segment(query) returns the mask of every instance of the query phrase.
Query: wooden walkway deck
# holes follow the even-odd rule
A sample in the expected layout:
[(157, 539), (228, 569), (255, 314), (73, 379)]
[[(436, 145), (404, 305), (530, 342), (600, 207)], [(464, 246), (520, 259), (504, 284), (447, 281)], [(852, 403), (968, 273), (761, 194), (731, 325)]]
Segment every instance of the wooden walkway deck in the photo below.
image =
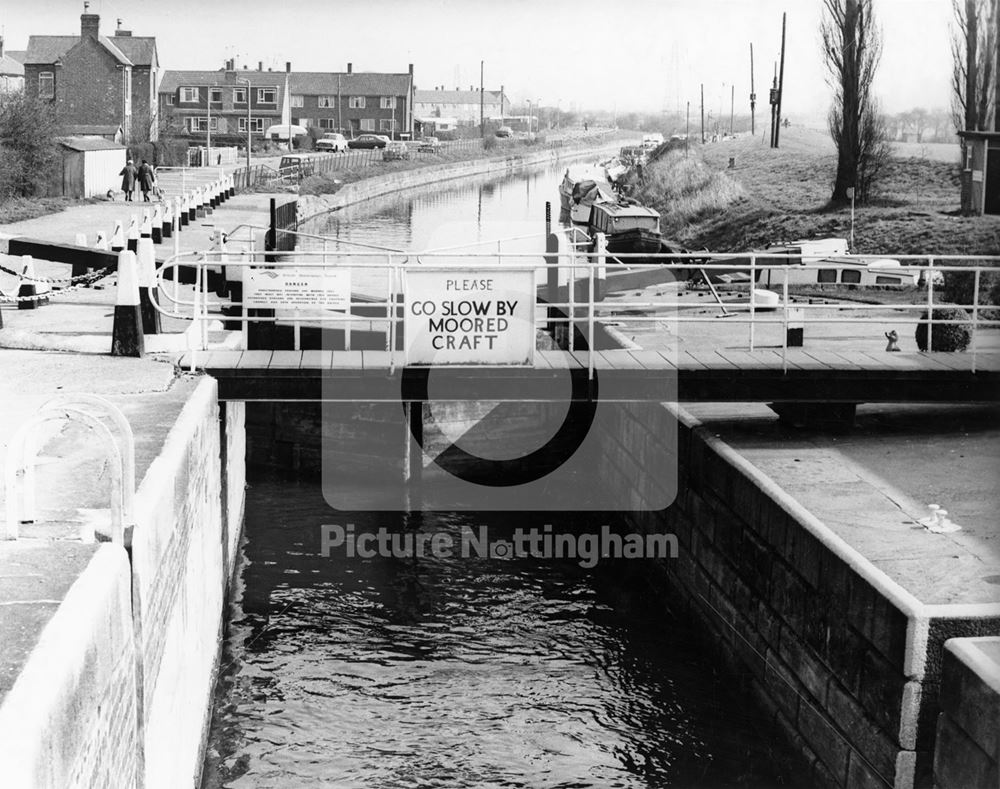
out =
[[(221, 400), (335, 400), (356, 401), (445, 400), (525, 400), (558, 401), (596, 397), (603, 401), (812, 402), (983, 402), (1000, 400), (1000, 353), (977, 353), (974, 372), (972, 353), (876, 353), (795, 349), (787, 351), (787, 370), (780, 350), (683, 352), (613, 350), (594, 352), (595, 384), (587, 382), (588, 352), (537, 351), (534, 367), (390, 367), (390, 354), (385, 351), (205, 351), (194, 354), (195, 366), (218, 379)], [(190, 352), (179, 361), (184, 369), (191, 367)], [(433, 382), (433, 397), (427, 396), (427, 379)]]

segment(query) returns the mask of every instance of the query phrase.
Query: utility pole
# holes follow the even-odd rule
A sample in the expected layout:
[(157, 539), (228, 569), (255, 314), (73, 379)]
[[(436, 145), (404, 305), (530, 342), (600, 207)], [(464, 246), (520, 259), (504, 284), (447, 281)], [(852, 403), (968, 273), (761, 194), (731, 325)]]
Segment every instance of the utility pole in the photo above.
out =
[(690, 101), (686, 101), (686, 122), (685, 145), (685, 158), (688, 154), (689, 141), (690, 121)]
[(705, 123), (704, 108), (704, 86), (702, 82), (701, 87), (701, 143), (704, 144), (705, 142), (705, 128), (704, 121)]
[(774, 67), (774, 73), (772, 87), (769, 92), (769, 99), (771, 116), (770, 123), (770, 132), (769, 147), (775, 148), (775, 111), (777, 104), (778, 83), (777, 80), (777, 65), (775, 62)]
[(778, 149), (779, 145), (780, 126), (782, 119), (781, 108), (783, 88), (783, 81), (785, 54), (786, 20), (786, 14), (783, 12), (782, 31), (782, 37), (780, 61), (780, 68), (778, 82), (777, 102), (774, 138), (774, 147)]
[(752, 138), (755, 137), (755, 110), (756, 96), (754, 90), (754, 69), (753, 46), (752, 41), (750, 44), (750, 72), (751, 90), (750, 97), (751, 119), (751, 134)]
[(481, 59), (481, 73), (480, 96), (480, 124), (481, 138), (485, 138), (485, 126), (484, 103), (484, 61)]
[(734, 109), (735, 87), (734, 85), (731, 85), (731, 102), (730, 125), (730, 129), (729, 131), (731, 137), (734, 131)]

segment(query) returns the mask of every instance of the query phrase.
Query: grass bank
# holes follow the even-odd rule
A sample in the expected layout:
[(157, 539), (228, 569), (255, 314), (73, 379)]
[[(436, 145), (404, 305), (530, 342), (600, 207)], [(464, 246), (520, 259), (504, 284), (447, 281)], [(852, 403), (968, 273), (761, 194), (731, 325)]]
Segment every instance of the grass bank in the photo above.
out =
[[(646, 183), (637, 191), (637, 198), (662, 212), (664, 232), (691, 247), (722, 251), (745, 251), (795, 239), (832, 236), (850, 238), (850, 208), (830, 209), (828, 205), (837, 158), (828, 134), (794, 127), (782, 131), (781, 149), (772, 150), (760, 139), (745, 138), (701, 146), (693, 142), (685, 159), (683, 151), (675, 151), (647, 168)], [(861, 254), (958, 254), (977, 255), (1000, 254), (1000, 217), (958, 217), (959, 191), (958, 148), (953, 162), (942, 156), (897, 156), (891, 161), (873, 204), (856, 207), (854, 252)], [(736, 166), (728, 168), (730, 157)]]
[(12, 198), (6, 201), (0, 202), (0, 225), (32, 219), (41, 216), (61, 212), (71, 205), (75, 205), (81, 202), (69, 198), (54, 197), (50, 198)]

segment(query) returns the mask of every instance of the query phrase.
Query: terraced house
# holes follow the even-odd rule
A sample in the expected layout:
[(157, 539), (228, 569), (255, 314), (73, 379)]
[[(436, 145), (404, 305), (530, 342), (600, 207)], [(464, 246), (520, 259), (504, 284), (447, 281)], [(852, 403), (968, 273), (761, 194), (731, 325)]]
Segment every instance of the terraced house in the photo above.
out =
[(218, 71), (166, 71), (159, 90), (159, 108), (168, 133), (200, 139), (210, 131), (214, 136), (236, 135), (244, 140), (248, 127), (252, 135), (263, 135), (269, 127), (291, 120), (293, 124), (307, 128), (316, 138), (327, 131), (340, 130), (351, 136), (365, 132), (382, 133), (396, 138), (413, 132), (413, 64), (405, 73), (354, 72), (349, 62), (346, 72), (293, 72), (265, 70), (260, 62), (257, 69), (237, 69), (231, 59)]
[(69, 135), (102, 136), (119, 142), (130, 139), (155, 140), (157, 136), (156, 99), (159, 65), (155, 38), (134, 36), (119, 25), (112, 36), (100, 35), (100, 15), (85, 13), (80, 16), (80, 35), (30, 35), (24, 63), (24, 88), (27, 96), (52, 102), (63, 133)]

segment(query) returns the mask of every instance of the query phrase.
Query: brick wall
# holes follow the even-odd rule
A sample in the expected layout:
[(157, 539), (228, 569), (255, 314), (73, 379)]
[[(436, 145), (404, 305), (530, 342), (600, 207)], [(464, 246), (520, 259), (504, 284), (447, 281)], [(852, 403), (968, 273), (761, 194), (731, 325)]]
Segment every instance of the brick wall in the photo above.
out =
[[(929, 786), (943, 642), (949, 636), (995, 630), (1000, 622), (963, 606), (924, 606), (870, 564), (744, 459), (682, 412), (679, 425), (673, 412), (659, 403), (622, 405), (622, 420), (649, 436), (678, 434), (678, 494), (674, 506), (659, 512), (638, 512), (629, 516), (634, 529), (675, 533), (681, 546), (679, 559), (661, 564), (657, 573), (674, 603), (680, 603), (703, 627), (721, 660), (745, 683), (771, 715), (774, 730), (791, 741), (804, 760), (799, 769), (817, 786), (882, 787)], [(650, 466), (625, 437), (630, 430), (606, 430), (600, 476), (610, 484), (633, 487), (636, 502), (650, 497), (649, 485), (661, 484), (638, 471)]]
[(58, 121), (63, 124), (114, 125), (124, 124), (124, 88), (122, 70), (107, 50), (93, 39), (84, 38), (63, 56), (62, 66), (56, 70), (56, 108)]

